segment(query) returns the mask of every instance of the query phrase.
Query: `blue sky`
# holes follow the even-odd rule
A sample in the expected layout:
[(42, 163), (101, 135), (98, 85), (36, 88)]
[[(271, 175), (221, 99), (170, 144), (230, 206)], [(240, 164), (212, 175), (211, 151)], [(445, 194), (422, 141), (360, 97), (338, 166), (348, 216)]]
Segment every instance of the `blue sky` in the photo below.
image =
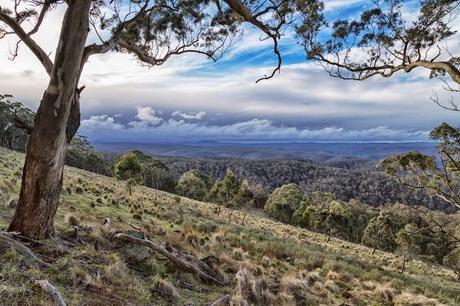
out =
[[(447, 98), (439, 82), (428, 79), (429, 71), (416, 70), (410, 75), (401, 74), (391, 79), (372, 79), (366, 82), (352, 82), (331, 78), (319, 65), (305, 62), (305, 55), (293, 36), (288, 34), (282, 39), (281, 48), (284, 55), (284, 63), (281, 74), (270, 80), (255, 84), (256, 80), (271, 71), (276, 61), (269, 41), (260, 41), (260, 32), (250, 27), (246, 27), (242, 38), (235, 42), (222, 59), (215, 63), (197, 55), (176, 57), (163, 66), (149, 69), (141, 66), (130, 55), (111, 53), (91, 58), (85, 69), (81, 82), (86, 88), (82, 96), (82, 124), (80, 132), (94, 141), (132, 141), (153, 142), (157, 141), (224, 140), (329, 141), (416, 141), (427, 140), (428, 131), (438, 124), (445, 121), (458, 125), (458, 114), (441, 109), (430, 100), (435, 90), (443, 98)], [(13, 94), (31, 108), (36, 108), (47, 82), (44, 70), (25, 47), (21, 48), (19, 57), (13, 62), (8, 60), (9, 52), (16, 41), (4, 38), (0, 43), (0, 91)], [(62, 15), (62, 9), (51, 13), (36, 39), (52, 56), (57, 42), (58, 28)], [(371, 2), (356, 0), (331, 0), (326, 2), (327, 14), (332, 18), (351, 18)], [(449, 43), (458, 50), (459, 41), (456, 35)]]

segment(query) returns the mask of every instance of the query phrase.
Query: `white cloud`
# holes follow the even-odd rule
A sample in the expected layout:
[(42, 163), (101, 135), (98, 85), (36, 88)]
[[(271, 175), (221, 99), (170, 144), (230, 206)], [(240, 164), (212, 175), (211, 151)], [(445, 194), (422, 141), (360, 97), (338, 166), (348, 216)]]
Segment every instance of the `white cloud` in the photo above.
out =
[(361, 3), (366, 2), (363, 0), (326, 0), (325, 3), (325, 9), (328, 10), (338, 9), (346, 7), (348, 7)]
[(125, 128), (126, 127), (118, 123), (115, 123), (114, 117), (105, 114), (103, 115), (91, 115), (89, 119), (83, 120), (82, 119), (81, 125), (82, 129), (86, 129), (91, 131), (96, 132), (99, 130), (105, 130), (103, 131), (109, 130), (113, 132), (113, 131), (120, 130), (124, 130)]
[(174, 117), (180, 117), (184, 119), (191, 120), (199, 120), (203, 119), (206, 114), (207, 113), (203, 111), (197, 112), (189, 112), (189, 113), (178, 111), (176, 111), (172, 113), (173, 118)]
[[(137, 123), (140, 123), (148, 126), (151, 125), (157, 125), (161, 123), (163, 119), (157, 116), (156, 117), (156, 112), (153, 108), (149, 107), (137, 107), (137, 113), (136, 118), (141, 121)], [(136, 122), (131, 122), (132, 124), (136, 124)]]

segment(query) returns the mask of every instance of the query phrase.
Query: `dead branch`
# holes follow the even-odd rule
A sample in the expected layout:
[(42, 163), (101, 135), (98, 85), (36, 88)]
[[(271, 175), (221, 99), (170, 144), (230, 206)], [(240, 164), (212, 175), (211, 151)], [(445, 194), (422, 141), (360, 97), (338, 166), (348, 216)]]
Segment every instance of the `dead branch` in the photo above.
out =
[(227, 294), (225, 295), (213, 302), (209, 304), (206, 305), (208, 306), (225, 306), (230, 305), (231, 295), (229, 294)]
[(62, 295), (55, 286), (54, 286), (47, 280), (38, 280), (33, 284), (36, 286), (40, 288), (51, 296), (55, 302), (57, 306), (66, 306), (66, 304)]
[(51, 74), (53, 66), (52, 62), (46, 53), (31, 37), (28, 33), (26, 33), (19, 23), (15, 19), (11, 17), (3, 11), (0, 6), (0, 20), (9, 26), (14, 32), (27, 46), (32, 52), (39, 60), (42, 64), (49, 75)]
[(177, 267), (185, 271), (198, 275), (202, 280), (220, 285), (226, 285), (228, 281), (224, 280), (220, 280), (213, 276), (203, 271), (200, 267), (189, 262), (182, 258), (179, 253), (177, 256), (150, 240), (146, 239), (141, 239), (122, 233), (117, 233), (114, 237), (121, 240), (145, 246), (151, 249), (157, 253), (165, 257), (173, 263)]
[(1, 234), (0, 232), (0, 247), (7, 247), (12, 248), (19, 252), (20, 254), (25, 256), (31, 259), (40, 266), (45, 268), (49, 268), (51, 265), (45, 262), (36, 256), (28, 247), (21, 243), (10, 237), (8, 237), (15, 234), (13, 233), (6, 233), (2, 232)]

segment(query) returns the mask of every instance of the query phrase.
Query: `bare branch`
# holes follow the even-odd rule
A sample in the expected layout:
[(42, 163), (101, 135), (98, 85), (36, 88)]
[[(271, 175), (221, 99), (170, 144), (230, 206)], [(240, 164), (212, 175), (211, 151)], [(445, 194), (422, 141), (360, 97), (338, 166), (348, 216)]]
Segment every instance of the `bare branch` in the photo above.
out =
[(2, 21), (10, 27), (19, 38), (21, 40), (22, 40), (43, 65), (47, 73), (50, 75), (52, 71), (53, 66), (52, 62), (48, 56), (40, 46), (31, 38), (29, 34), (25, 32), (18, 22), (11, 17), (0, 7), (0, 21)]
[(35, 281), (34, 285), (39, 287), (44, 291), (50, 295), (58, 306), (66, 306), (66, 304), (62, 295), (56, 287), (51, 284), (48, 280), (38, 280), (36, 281)]
[[(277, 58), (277, 65), (270, 75), (267, 75), (257, 80), (256, 83), (265, 80), (272, 78), (275, 74), (280, 72), (281, 67), (282, 63), (282, 57), (279, 48), (280, 30), (284, 23), (284, 21), (280, 22), (275, 29), (270, 28), (265, 24), (258, 20), (257, 18), (265, 14), (271, 10), (275, 10), (278, 8), (275, 6), (270, 6), (258, 13), (254, 15), (242, 1), (238, 0), (223, 0), (231, 9), (244, 18), (244, 20), (252, 24), (264, 32), (269, 38), (273, 40), (273, 51)], [(278, 7), (279, 7), (284, 3), (280, 3)]]
[(227, 281), (218, 279), (202, 270), (201, 268), (182, 258), (173, 254), (167, 250), (150, 240), (146, 239), (141, 239), (122, 233), (115, 234), (115, 238), (137, 244), (145, 246), (151, 249), (157, 253), (165, 257), (178, 267), (188, 272), (193, 273), (197, 275), (202, 279), (208, 282), (217, 284), (222, 285), (227, 283)]

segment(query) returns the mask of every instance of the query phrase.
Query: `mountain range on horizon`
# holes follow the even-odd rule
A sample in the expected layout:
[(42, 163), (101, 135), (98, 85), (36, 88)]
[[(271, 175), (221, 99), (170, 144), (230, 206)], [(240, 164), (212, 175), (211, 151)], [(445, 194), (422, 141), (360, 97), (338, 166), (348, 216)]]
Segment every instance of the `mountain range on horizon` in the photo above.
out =
[(131, 142), (94, 142), (93, 145), (97, 151), (106, 152), (114, 152), (123, 153), (132, 150), (139, 150), (152, 155), (184, 157), (192, 157), (197, 158), (201, 157), (250, 159), (254, 160), (265, 159), (307, 159), (319, 162), (327, 162), (339, 159), (360, 158), (375, 161), (380, 160), (390, 155), (404, 153), (412, 151), (418, 151), (424, 154), (431, 155), (436, 155), (436, 144), (431, 142), (375, 143), (336, 143), (330, 142), (326, 143), (318, 142), (288, 142), (284, 143), (278, 142), (260, 142), (256, 143), (248, 142), (231, 142), (209, 141), (202, 141), (198, 142), (145, 143)]

